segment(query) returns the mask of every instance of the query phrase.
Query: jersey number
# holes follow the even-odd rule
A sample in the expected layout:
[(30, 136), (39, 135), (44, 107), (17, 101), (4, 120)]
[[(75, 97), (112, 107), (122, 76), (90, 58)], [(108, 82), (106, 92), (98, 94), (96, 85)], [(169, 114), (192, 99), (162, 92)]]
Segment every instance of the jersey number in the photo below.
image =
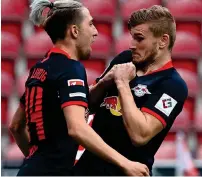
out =
[(44, 127), (43, 123), (42, 106), (42, 101), (43, 89), (40, 87), (33, 87), (31, 88), (26, 88), (26, 108), (25, 110), (26, 114), (27, 124), (31, 123), (35, 123), (36, 127), (36, 131), (38, 139), (41, 140), (45, 139)]

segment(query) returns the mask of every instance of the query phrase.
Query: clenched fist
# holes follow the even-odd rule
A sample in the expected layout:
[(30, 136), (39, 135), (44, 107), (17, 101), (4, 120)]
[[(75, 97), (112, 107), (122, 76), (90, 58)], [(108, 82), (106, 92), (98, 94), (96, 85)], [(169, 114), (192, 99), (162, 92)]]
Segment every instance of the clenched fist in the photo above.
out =
[(114, 80), (115, 82), (119, 80), (129, 82), (134, 78), (135, 78), (136, 74), (136, 69), (135, 65), (131, 62), (130, 63), (120, 64), (116, 65), (112, 68), (114, 76)]

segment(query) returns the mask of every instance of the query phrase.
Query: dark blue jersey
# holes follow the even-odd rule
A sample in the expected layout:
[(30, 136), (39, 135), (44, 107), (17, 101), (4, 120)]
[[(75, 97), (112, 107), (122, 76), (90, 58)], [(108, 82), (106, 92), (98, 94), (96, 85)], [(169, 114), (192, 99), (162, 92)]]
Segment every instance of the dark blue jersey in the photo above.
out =
[(70, 58), (67, 53), (57, 48), (52, 48), (48, 53), (46, 57), (40, 61), (34, 66), (31, 68), (30, 73), (26, 82), (26, 90), (24, 94), (21, 99), (21, 104), (24, 105), (26, 116), (27, 125), (30, 136), (30, 145), (34, 145), (43, 151), (43, 153), (51, 154), (62, 158), (66, 158), (66, 163), (72, 166), (75, 158), (78, 146), (77, 144), (68, 134), (67, 124), (64, 116), (63, 109), (64, 107), (72, 105), (77, 105), (82, 106), (86, 108), (88, 107), (88, 88), (86, 74), (85, 69), (81, 63)]
[[(169, 62), (159, 70), (143, 76), (137, 76), (130, 82), (130, 86), (134, 101), (139, 109), (152, 115), (160, 121), (164, 128), (161, 132), (154, 137), (145, 145), (140, 147), (136, 147), (133, 145), (125, 127), (123, 121), (121, 106), (118, 95), (118, 91), (115, 84), (108, 90), (99, 107), (96, 112), (92, 126), (95, 131), (101, 136), (106, 143), (130, 160), (146, 164), (151, 172), (154, 161), (154, 156), (166, 136), (172, 125), (175, 119), (182, 110), (183, 106), (188, 94), (187, 86), (176, 70), (172, 66), (172, 62)], [(123, 175), (119, 168), (102, 160), (88, 151), (85, 151), (78, 163), (78, 169), (83, 167), (88, 168), (96, 173), (102, 172), (106, 175)], [(102, 77), (116, 64), (126, 63), (132, 61), (132, 56), (130, 51), (125, 51), (114, 59), (101, 77)], [(88, 167), (84, 166), (88, 162)]]

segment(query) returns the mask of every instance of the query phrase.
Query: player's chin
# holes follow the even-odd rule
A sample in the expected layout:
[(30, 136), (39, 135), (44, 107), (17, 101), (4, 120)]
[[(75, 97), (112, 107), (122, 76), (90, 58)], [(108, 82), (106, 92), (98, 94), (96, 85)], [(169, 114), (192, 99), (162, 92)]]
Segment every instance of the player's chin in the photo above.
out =
[(132, 61), (133, 64), (137, 64), (142, 62), (142, 58), (138, 56), (133, 56)]
[(88, 60), (89, 59), (91, 55), (92, 49), (90, 50), (89, 48), (88, 52), (87, 50), (83, 56), (82, 60)]

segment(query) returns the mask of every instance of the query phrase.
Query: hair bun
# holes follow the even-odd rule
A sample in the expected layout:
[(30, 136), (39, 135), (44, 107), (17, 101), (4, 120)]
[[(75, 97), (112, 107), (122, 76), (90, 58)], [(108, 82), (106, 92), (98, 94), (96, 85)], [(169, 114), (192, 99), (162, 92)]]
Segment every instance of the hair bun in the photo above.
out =
[(50, 2), (49, 8), (52, 9), (54, 7), (54, 3), (52, 2)]

